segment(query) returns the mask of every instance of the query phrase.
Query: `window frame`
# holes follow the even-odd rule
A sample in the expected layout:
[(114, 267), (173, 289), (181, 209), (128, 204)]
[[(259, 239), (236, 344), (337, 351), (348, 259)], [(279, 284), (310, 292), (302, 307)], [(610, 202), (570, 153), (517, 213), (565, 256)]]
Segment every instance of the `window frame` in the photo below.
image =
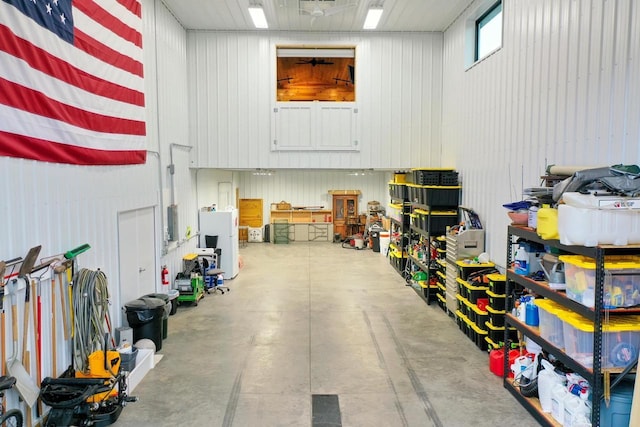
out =
[(494, 19), (498, 14), (503, 12), (503, 0), (498, 0), (481, 15), (475, 20), (474, 37), (474, 62), (477, 62), (490, 55), (494, 51), (502, 47), (502, 35), (501, 33), (499, 45), (481, 57), (479, 56), (480, 36), (480, 32), (481, 28)]

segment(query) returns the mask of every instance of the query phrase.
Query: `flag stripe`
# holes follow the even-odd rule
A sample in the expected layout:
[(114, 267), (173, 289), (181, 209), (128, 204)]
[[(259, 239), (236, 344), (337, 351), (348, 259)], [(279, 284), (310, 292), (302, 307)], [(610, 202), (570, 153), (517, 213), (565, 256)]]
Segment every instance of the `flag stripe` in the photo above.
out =
[(32, 68), (25, 62), (0, 50), (0, 64), (4, 64), (0, 69), (0, 77), (12, 82), (41, 92), (48, 97), (59, 102), (89, 111), (114, 117), (120, 117), (138, 120), (145, 120), (145, 108), (95, 95), (88, 97), (86, 91), (55, 79), (50, 76)]
[(83, 51), (99, 59), (108, 64), (138, 76), (143, 77), (143, 65), (141, 63), (121, 54), (117, 51), (103, 44), (77, 28), (76, 27), (74, 39), (74, 45)]
[(102, 26), (139, 47), (142, 47), (142, 35), (136, 30), (123, 23), (105, 10), (100, 5), (89, 0), (73, 0), (73, 6), (102, 25)]
[(32, 67), (67, 83), (104, 97), (144, 107), (144, 94), (140, 92), (106, 81), (100, 80), (39, 48), (26, 40), (15, 36), (11, 30), (4, 25), (0, 25), (0, 49), (25, 61)]
[[(102, 8), (107, 11), (123, 23), (132, 28), (140, 30), (140, 17), (136, 16), (135, 12), (128, 9), (116, 0), (92, 0)], [(74, 22), (76, 21), (76, 17), (79, 12), (76, 8), (74, 11)], [(143, 38), (143, 45), (144, 43), (144, 36)]]
[(42, 93), (0, 78), (0, 103), (45, 117), (56, 120), (60, 120), (75, 126), (97, 132), (137, 135), (145, 135), (145, 123), (140, 121), (111, 117), (105, 115), (93, 113), (71, 106), (60, 103), (47, 97)]
[(4, 105), (0, 103), (0, 117), (4, 117), (0, 124), (0, 130), (10, 133), (21, 134), (33, 138), (46, 140), (63, 144), (67, 144), (107, 151), (114, 151), (128, 149), (142, 149), (145, 145), (145, 136), (141, 136), (122, 134), (114, 134), (95, 132), (52, 119)]
[[(142, 49), (138, 47), (105, 28), (88, 16), (76, 9), (74, 13), (75, 32), (80, 31), (117, 52), (117, 54), (128, 58), (140, 64), (143, 60)], [(126, 13), (130, 13), (119, 6), (117, 7)]]
[[(146, 150), (124, 150), (104, 151), (57, 143), (43, 139), (33, 138), (22, 135), (0, 131), (0, 156), (4, 156), (26, 158), (40, 161), (86, 165), (113, 165), (146, 163)], [(11, 150), (6, 150), (6, 147), (11, 147)]]
[(135, 0), (115, 0), (136, 15), (141, 18), (141, 6), (139, 2)]

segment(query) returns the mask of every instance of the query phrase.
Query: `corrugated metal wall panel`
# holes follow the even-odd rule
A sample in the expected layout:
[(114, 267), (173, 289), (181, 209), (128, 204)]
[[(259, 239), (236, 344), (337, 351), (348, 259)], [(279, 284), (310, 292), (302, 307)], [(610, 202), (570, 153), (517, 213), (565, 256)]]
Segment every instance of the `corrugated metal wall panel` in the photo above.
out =
[[(186, 65), (187, 45), (186, 32), (161, 2), (156, 0), (156, 8), (155, 19), (149, 31), (153, 32), (156, 44), (153, 68), (156, 72), (157, 84), (155, 90), (158, 98), (157, 113), (151, 122), (158, 127), (158, 141), (160, 156), (159, 172), (161, 183), (159, 191), (162, 191), (162, 203), (158, 203), (157, 216), (158, 247), (161, 247), (160, 266), (165, 265), (169, 268), (171, 279), (178, 272), (183, 270), (182, 256), (193, 251), (197, 244), (197, 239), (192, 236), (198, 231), (195, 177), (195, 171), (189, 168), (193, 166), (196, 150), (187, 148), (190, 144), (188, 120), (188, 78)], [(178, 241), (171, 243), (164, 247), (165, 234), (167, 229), (167, 207), (173, 203), (178, 204)], [(174, 175), (170, 174), (168, 166), (173, 162)], [(187, 226), (191, 228), (192, 238), (187, 238)]]
[(550, 0), (534, 0), (527, 2), (504, 2), (503, 46), (500, 50), (466, 70), (463, 65), (466, 21), (475, 9), (471, 8), (454, 22), (444, 35), (443, 60), (442, 164), (459, 168), (463, 186), (463, 203), (478, 211), (487, 229), (487, 247), (493, 259), (501, 265), (505, 263), (506, 226), (509, 222), (502, 204), (522, 198), (522, 187), (538, 186), (547, 164), (584, 165), (607, 165), (617, 163), (639, 163), (640, 84), (635, 76), (640, 75), (639, 50), (639, 8), (632, 0), (558, 2)]
[(80, 266), (91, 268), (102, 268), (113, 280), (117, 270), (111, 262), (118, 257), (109, 251), (115, 248), (117, 211), (130, 210), (140, 206), (150, 206), (157, 203), (157, 190), (155, 166), (151, 164), (125, 167), (85, 167), (55, 164), (3, 157), (0, 157), (0, 165), (5, 198), (10, 202), (2, 205), (2, 221), (6, 235), (0, 250), (0, 259), (10, 259), (25, 255), (29, 247), (42, 244), (42, 257), (58, 254), (88, 242), (93, 249), (82, 256)]
[[(188, 54), (189, 93), (195, 94), (190, 101), (189, 123), (191, 142), (198, 147), (193, 157), (198, 167), (227, 168), (397, 168), (436, 165), (439, 159), (432, 158), (434, 150), (438, 151), (442, 91), (440, 82), (442, 33), (417, 33), (376, 35), (301, 33), (209, 32), (190, 31), (187, 36)], [(279, 44), (357, 45), (357, 94), (361, 135), (359, 152), (272, 152), (270, 141), (271, 114), (274, 106), (275, 46)]]

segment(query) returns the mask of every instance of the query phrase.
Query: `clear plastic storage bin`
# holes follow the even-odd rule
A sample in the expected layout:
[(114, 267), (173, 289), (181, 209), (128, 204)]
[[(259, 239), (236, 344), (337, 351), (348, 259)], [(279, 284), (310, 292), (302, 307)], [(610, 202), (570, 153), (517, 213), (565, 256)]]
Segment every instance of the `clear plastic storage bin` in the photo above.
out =
[[(640, 304), (640, 257), (632, 255), (626, 256), (614, 256), (606, 257), (604, 265), (605, 271), (604, 304), (605, 308), (629, 307)], [(595, 299), (595, 286), (596, 264), (594, 259), (579, 255), (562, 255), (558, 258), (565, 264), (565, 276), (567, 297), (588, 307), (594, 307)]]
[(552, 300), (535, 298), (534, 303), (539, 309), (539, 328), (540, 336), (560, 349), (564, 348), (563, 322), (559, 316), (560, 312), (566, 311), (562, 306)]
[[(622, 368), (637, 360), (640, 346), (640, 316), (610, 317), (610, 324), (602, 324), (602, 353), (601, 364), (602, 368)], [(593, 356), (593, 342), (594, 326), (592, 321), (577, 314), (565, 311), (558, 313), (563, 322), (563, 331), (565, 352), (572, 358), (588, 368), (592, 368)]]

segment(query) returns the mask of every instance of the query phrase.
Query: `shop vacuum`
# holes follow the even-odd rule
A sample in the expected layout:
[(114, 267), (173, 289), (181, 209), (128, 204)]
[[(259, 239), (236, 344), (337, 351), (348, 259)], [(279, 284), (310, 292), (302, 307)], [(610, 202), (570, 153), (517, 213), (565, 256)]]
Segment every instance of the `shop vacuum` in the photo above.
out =
[(110, 425), (116, 422), (127, 403), (137, 401), (136, 397), (128, 396), (126, 392), (127, 386), (125, 373), (120, 370), (121, 356), (117, 351), (106, 350), (108, 341), (108, 334), (105, 334), (105, 350), (101, 350), (91, 353), (88, 359), (88, 372), (73, 371), (72, 366), (58, 378), (48, 377), (42, 380), (40, 395), (42, 402), (51, 408), (44, 422), (44, 427), (79, 426), (87, 426), (102, 427)]

